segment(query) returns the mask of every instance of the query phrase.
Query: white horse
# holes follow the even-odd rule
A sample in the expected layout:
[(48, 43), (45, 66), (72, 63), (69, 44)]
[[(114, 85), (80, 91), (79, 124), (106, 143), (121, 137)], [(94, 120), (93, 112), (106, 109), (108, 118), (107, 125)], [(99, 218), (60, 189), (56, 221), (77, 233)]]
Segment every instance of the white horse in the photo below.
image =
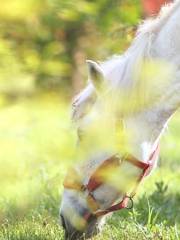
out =
[[(82, 236), (87, 238), (97, 233), (98, 230), (105, 218), (105, 214), (128, 206), (128, 199), (130, 204), (138, 184), (151, 170), (156, 165), (157, 153), (157, 148), (161, 136), (170, 118), (180, 106), (180, 0), (176, 0), (174, 3), (163, 8), (160, 14), (157, 18), (147, 21), (140, 26), (137, 35), (130, 48), (123, 55), (108, 60), (102, 63), (98, 63), (91, 61), (87, 61), (89, 72), (89, 81), (88, 85), (75, 100), (73, 104), (73, 119), (77, 123), (80, 136), (79, 147), (82, 152), (81, 157), (84, 157), (84, 161), (80, 163), (73, 169), (69, 173), (65, 180), (60, 212), (61, 221), (66, 233), (66, 239), (80, 239)], [(102, 175), (101, 169), (109, 170), (107, 176), (99, 178), (97, 172)], [(128, 152), (131, 155), (123, 155)], [(151, 167), (148, 166), (151, 159)], [(123, 158), (124, 162), (119, 164)]]

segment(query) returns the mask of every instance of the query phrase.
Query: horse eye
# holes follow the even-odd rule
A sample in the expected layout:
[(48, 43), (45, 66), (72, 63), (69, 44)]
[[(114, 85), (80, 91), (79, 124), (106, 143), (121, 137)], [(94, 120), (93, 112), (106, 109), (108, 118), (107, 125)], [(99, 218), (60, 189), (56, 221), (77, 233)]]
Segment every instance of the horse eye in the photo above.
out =
[(78, 137), (80, 141), (82, 140), (83, 136), (84, 135), (82, 130), (78, 129), (77, 131)]

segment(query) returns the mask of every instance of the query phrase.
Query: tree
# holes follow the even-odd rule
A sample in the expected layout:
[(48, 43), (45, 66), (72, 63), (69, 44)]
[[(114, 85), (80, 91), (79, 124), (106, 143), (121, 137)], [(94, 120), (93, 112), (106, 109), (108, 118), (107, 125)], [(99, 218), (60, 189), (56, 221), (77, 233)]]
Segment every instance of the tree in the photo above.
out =
[[(1, 58), (3, 62), (0, 66), (0, 92), (15, 92), (17, 93), (37, 89), (52, 89), (54, 90), (65, 89), (71, 93), (71, 89), (78, 91), (84, 83), (84, 80), (87, 78), (85, 60), (89, 58), (97, 59), (101, 60), (115, 53), (121, 53), (131, 41), (134, 28), (140, 19), (141, 15), (140, 5), (138, 0), (101, 0), (97, 1), (81, 0), (77, 1), (71, 0), (28, 0), (24, 1), (18, 0), (5, 0), (1, 5), (0, 14), (1, 26), (0, 50)], [(6, 49), (5, 53), (2, 49)]]

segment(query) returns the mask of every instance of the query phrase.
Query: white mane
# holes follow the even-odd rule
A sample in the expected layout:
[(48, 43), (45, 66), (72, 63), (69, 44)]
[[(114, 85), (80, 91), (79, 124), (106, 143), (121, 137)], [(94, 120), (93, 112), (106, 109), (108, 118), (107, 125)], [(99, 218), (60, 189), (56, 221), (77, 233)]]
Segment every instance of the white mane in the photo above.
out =
[(152, 40), (152, 33), (147, 32), (149, 33), (142, 33), (138, 34), (130, 48), (122, 55), (121, 56), (113, 57), (113, 58), (101, 63), (100, 65), (103, 71), (105, 78), (108, 81), (114, 86), (123, 87), (123, 88), (132, 86), (131, 85), (134, 80), (132, 77), (133, 72), (136, 67), (136, 71), (140, 70), (140, 65), (143, 59), (149, 57), (149, 52)]
[(136, 67), (140, 68), (140, 64), (144, 58), (150, 58), (150, 49), (152, 42), (155, 38), (158, 31), (160, 31), (162, 27), (172, 14), (180, 5), (180, 1), (176, 0), (175, 3), (168, 4), (162, 7), (161, 11), (158, 17), (144, 21), (142, 25), (138, 29), (136, 37), (131, 45), (127, 51), (122, 55), (113, 57), (105, 61), (100, 64), (104, 73), (106, 79), (115, 85), (128, 86), (132, 83), (132, 71), (136, 61)]
[(150, 32), (157, 33), (162, 28), (165, 23), (173, 13), (175, 11), (176, 11), (179, 6), (180, 2), (179, 0), (174, 0), (174, 2), (172, 3), (166, 4), (162, 7), (160, 12), (158, 16), (155, 18), (146, 20), (142, 25), (140, 25), (138, 32), (143, 33)]

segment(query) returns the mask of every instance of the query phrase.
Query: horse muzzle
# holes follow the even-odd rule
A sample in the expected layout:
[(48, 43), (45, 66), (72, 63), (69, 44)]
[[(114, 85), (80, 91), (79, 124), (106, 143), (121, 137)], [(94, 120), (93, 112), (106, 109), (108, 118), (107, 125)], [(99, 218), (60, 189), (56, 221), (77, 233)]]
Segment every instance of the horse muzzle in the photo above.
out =
[(88, 239), (97, 234), (98, 234), (99, 230), (98, 229), (98, 224), (97, 217), (96, 217), (92, 215), (88, 220), (85, 228), (81, 230), (81, 231), (77, 229), (73, 226), (72, 225), (65, 216), (64, 217), (62, 213), (60, 216), (63, 229), (64, 229), (65, 234), (64, 236), (65, 240), (75, 240)]

